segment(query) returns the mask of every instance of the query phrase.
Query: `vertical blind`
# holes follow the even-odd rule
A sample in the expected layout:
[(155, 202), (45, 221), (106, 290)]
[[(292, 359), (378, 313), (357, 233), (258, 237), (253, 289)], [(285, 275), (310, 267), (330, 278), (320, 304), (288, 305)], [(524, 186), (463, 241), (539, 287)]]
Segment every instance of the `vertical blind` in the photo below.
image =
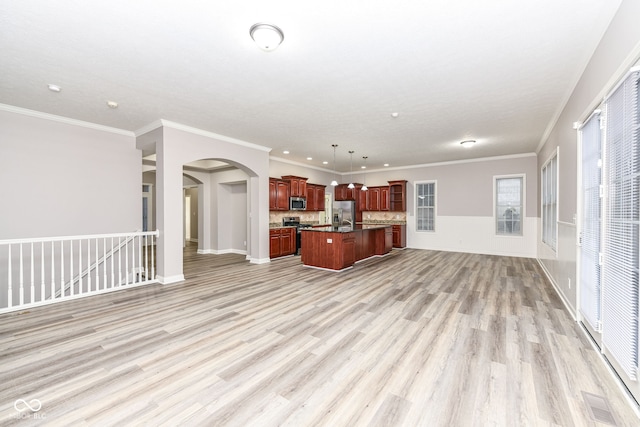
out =
[(600, 332), (601, 308), (601, 285), (599, 257), (601, 249), (601, 206), (600, 187), (602, 183), (601, 164), (601, 133), (600, 120), (601, 114), (597, 110), (581, 128), (582, 200), (582, 217), (580, 233), (581, 248), (580, 263), (580, 310), (585, 319), (595, 331)]
[(622, 82), (606, 100), (605, 167), (607, 194), (604, 223), (602, 281), (604, 289), (602, 304), (603, 344), (631, 379), (637, 380), (638, 354), (638, 278), (640, 191), (640, 178), (638, 100), (638, 85), (639, 71), (634, 71)]

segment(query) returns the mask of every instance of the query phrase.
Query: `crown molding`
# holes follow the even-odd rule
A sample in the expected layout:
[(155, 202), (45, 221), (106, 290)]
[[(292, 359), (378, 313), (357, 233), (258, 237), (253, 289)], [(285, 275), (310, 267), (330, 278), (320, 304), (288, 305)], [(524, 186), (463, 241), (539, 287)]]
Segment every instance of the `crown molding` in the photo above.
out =
[(271, 152), (272, 148), (233, 138), (223, 135), (189, 126), (174, 122), (162, 119), (160, 119), (136, 131), (134, 135), (139, 136), (161, 127), (163, 127), (178, 130), (205, 137), (215, 139), (253, 149), (266, 152)]
[(42, 112), (37, 111), (14, 106), (5, 104), (0, 104), (0, 110), (32, 117), (53, 121), (70, 125), (82, 127), (100, 131), (107, 132), (130, 137), (135, 137), (134, 132), (93, 123)]

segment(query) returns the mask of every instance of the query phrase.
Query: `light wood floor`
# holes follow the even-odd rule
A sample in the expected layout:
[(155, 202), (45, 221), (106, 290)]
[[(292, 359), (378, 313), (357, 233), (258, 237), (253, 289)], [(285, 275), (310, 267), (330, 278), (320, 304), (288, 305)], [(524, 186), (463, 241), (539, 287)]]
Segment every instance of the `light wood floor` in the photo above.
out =
[[(359, 263), (347, 272), (335, 273), (302, 267), (299, 257), (290, 257), (262, 265), (250, 265), (239, 255), (198, 255), (190, 248), (185, 256), (185, 282), (168, 286), (154, 285), (0, 316), (0, 425), (90, 425), (357, 426), (495, 426), (542, 425), (578, 426), (599, 425), (591, 420), (582, 391), (606, 398), (619, 425), (638, 426), (640, 421), (577, 325), (573, 322), (534, 260), (409, 249)], [(34, 414), (25, 409), (24, 402), (41, 401), (41, 410)]]

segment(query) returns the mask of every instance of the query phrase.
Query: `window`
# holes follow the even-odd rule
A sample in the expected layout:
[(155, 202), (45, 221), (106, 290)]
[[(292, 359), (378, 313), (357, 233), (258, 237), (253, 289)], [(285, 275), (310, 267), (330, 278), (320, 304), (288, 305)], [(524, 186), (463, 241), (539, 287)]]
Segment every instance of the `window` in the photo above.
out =
[(522, 235), (523, 190), (523, 177), (503, 177), (495, 179), (495, 202), (496, 234), (501, 235)]
[(640, 130), (639, 99), (640, 69), (634, 69), (614, 91), (605, 99), (605, 125), (604, 168), (605, 192), (602, 244), (603, 259), (602, 270), (602, 280), (603, 346), (618, 362), (629, 378), (636, 380), (638, 372), (639, 300), (639, 278), (640, 194)]
[(429, 182), (425, 183), (416, 183), (416, 194), (417, 198), (416, 203), (416, 231), (435, 231), (435, 182)]
[(542, 223), (542, 241), (555, 251), (557, 247), (557, 190), (558, 186), (557, 177), (557, 162), (558, 156), (556, 152), (553, 156), (543, 167), (541, 173), (541, 183)]
[(580, 226), (580, 311), (593, 330), (601, 333), (601, 295), (602, 291), (600, 259), (601, 247), (601, 229), (602, 219), (601, 214), (602, 154), (601, 110), (596, 110), (580, 129), (580, 135), (582, 208)]

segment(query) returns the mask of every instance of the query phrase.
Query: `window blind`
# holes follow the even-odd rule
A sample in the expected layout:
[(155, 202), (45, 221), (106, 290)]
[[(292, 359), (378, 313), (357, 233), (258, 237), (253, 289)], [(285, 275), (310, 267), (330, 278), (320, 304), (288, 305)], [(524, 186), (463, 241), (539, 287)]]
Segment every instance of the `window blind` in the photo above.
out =
[(580, 253), (580, 310), (584, 318), (594, 330), (600, 332), (601, 308), (601, 283), (599, 259), (601, 248), (601, 206), (600, 187), (602, 183), (601, 164), (601, 131), (600, 122), (601, 114), (597, 110), (586, 122), (580, 130), (581, 137), (582, 191), (582, 217), (580, 233), (581, 246)]
[(557, 247), (557, 190), (558, 186), (557, 173), (557, 153), (543, 166), (542, 173), (542, 182), (541, 186), (542, 192), (542, 241), (551, 247), (555, 251)]
[(639, 127), (638, 112), (638, 79), (640, 72), (637, 70), (630, 73), (606, 100), (605, 167), (607, 194), (603, 243), (603, 257), (602, 282), (604, 290), (602, 302), (603, 344), (631, 379), (637, 380), (638, 354), (638, 260), (640, 197)]
[(416, 196), (417, 198), (416, 203), (416, 231), (435, 231), (435, 182), (429, 183), (416, 183)]

